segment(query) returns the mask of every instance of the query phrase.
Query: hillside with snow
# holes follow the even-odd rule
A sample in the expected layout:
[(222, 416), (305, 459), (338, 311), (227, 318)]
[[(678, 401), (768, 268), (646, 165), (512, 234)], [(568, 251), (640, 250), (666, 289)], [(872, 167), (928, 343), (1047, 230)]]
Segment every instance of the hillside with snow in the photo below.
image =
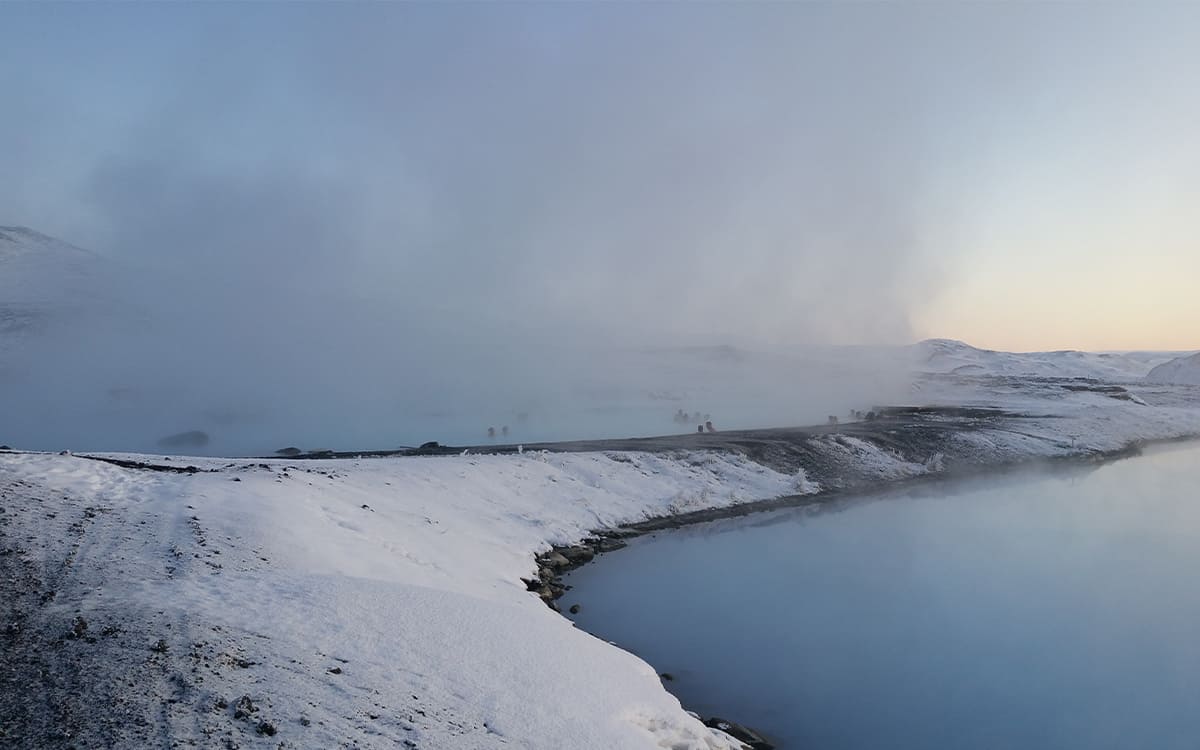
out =
[(1014, 353), (980, 349), (960, 341), (945, 339), (930, 339), (911, 346), (912, 367), (921, 372), (952, 375), (1020, 376), (1033, 377), (1088, 378), (1120, 382), (1140, 379), (1157, 366), (1177, 356), (1177, 352), (1088, 352), (1069, 350), (1046, 352)]
[(1200, 353), (1189, 356), (1180, 357), (1161, 364), (1153, 368), (1146, 376), (1146, 381), (1154, 383), (1200, 385)]
[(91, 252), (24, 227), (0, 226), (0, 346), (47, 333), (54, 327), (75, 324), (100, 311), (111, 310), (116, 301), (113, 296), (113, 271), (107, 261)]

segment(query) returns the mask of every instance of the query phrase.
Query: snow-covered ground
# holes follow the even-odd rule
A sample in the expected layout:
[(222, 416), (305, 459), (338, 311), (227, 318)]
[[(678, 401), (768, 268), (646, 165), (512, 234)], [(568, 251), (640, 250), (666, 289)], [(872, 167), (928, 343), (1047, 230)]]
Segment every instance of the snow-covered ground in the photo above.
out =
[[(56, 594), (35, 613), (66, 637), (78, 615), (99, 644), (66, 638), (55, 647), (86, 651), (105, 646), (114, 671), (138, 674), (151, 664), (154, 679), (139, 677), (127, 702), (133, 713), (107, 729), (84, 717), (73, 724), (74, 736), (132, 746), (161, 739), (214, 745), (224, 738), (267, 745), (255, 729), (264, 721), (275, 727), (269, 745), (284, 741), (289, 747), (640, 747), (719, 748), (733, 745), (679, 709), (649, 665), (572, 627), (524, 589), (535, 549), (581, 537), (589, 530), (647, 516), (815, 489), (800, 476), (786, 476), (745, 460), (706, 454), (671, 456), (538, 453), (512, 457), (489, 456), (262, 464), (246, 461), (194, 461), (196, 475), (138, 471), (83, 458), (42, 454), (0, 455), (5, 552), (43, 572), (41, 588)], [(250, 720), (231, 719), (242, 694), (259, 707)]]
[[(0, 737), (52, 746), (163, 746), (194, 743), (203, 747), (638, 748), (723, 748), (737, 745), (686, 713), (662, 685), (650, 665), (577, 629), (527, 591), (521, 579), (535, 574), (534, 554), (625, 522), (824, 489), (804, 470), (780, 472), (735, 453), (682, 451), (469, 455), (301, 462), (118, 456), (194, 473), (129, 469), (81, 456), (0, 452), (0, 566), (4, 567), (9, 670), (1, 680), (5, 720)], [(976, 395), (1036, 415), (951, 431), (946, 454), (908, 455), (881, 442), (833, 433), (809, 437), (809, 455), (833, 458), (878, 481), (1039, 456), (1063, 456), (1119, 449), (1132, 441), (1200, 434), (1200, 400), (1193, 389), (1146, 385), (1141, 391), (1048, 390), (1046, 383), (1019, 387), (1001, 377), (988, 392), (972, 381), (936, 380), (939, 399)]]

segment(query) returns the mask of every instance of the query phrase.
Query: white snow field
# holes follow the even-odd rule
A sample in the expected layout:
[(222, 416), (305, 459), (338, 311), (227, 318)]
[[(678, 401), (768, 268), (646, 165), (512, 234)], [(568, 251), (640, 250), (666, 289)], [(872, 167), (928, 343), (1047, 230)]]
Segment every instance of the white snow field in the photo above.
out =
[[(154, 713), (167, 706), (165, 724), (149, 737), (110, 727), (117, 742), (163, 740), (216, 746), (219, 739), (293, 747), (550, 748), (727, 748), (738, 744), (685, 713), (646, 663), (581, 631), (525, 590), (519, 578), (531, 575), (533, 553), (551, 542), (571, 542), (593, 529), (656, 514), (815, 490), (802, 476), (784, 476), (746, 460), (703, 454), (674, 456), (537, 453), (517, 456), (475, 456), (261, 464), (249, 461), (190, 461), (201, 473), (175, 474), (124, 468), (81, 457), (39, 454), (0, 454), (0, 484), (9, 538), (37, 568), (59, 570), (54, 601), (43, 606), (60, 617), (64, 634), (81, 615), (93, 634), (115, 626), (129, 641), (113, 658), (139, 663), (158, 658), (169, 675), (148, 699)], [(241, 695), (249, 695), (258, 708), (251, 720), (230, 720)], [(263, 720), (276, 731), (270, 738), (255, 733)]]
[[(68, 746), (59, 731), (85, 746), (532, 748), (730, 748), (739, 743), (702, 725), (664, 689), (651, 665), (580, 630), (525, 589), (521, 579), (535, 574), (534, 554), (587, 536), (589, 532), (651, 517), (821, 490), (804, 472), (782, 473), (730, 452), (537, 453), (306, 461), (105, 456), (197, 472), (173, 473), (117, 466), (85, 456), (0, 452), (0, 555), (13, 607), (7, 645), (55, 657), (29, 657), (43, 674), (44, 692), (66, 703), (51, 717), (31, 698), (0, 727), (0, 741), (42, 727), (45, 746)], [(981, 464), (1114, 450), (1135, 441), (1200, 435), (1200, 405), (1191, 389), (1150, 386), (1126, 400), (1095, 391), (1069, 391), (1049, 399), (1027, 390), (1018, 399), (1041, 415), (1012, 426), (961, 431), (953, 438)], [(841, 453), (883, 481), (945, 470), (940, 455), (914, 461), (866, 440), (830, 434), (811, 438), (821, 451)]]

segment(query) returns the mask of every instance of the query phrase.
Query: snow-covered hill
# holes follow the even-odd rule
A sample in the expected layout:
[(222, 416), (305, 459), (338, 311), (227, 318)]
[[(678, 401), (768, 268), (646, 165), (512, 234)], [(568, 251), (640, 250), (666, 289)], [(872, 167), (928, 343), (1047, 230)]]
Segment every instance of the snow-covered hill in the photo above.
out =
[(1153, 368), (1146, 376), (1146, 381), (1156, 383), (1200, 385), (1200, 353), (1189, 356), (1180, 357), (1161, 364)]
[(979, 349), (960, 341), (945, 339), (928, 339), (911, 347), (913, 367), (919, 371), (942, 374), (1076, 378), (1092, 378), (1117, 382), (1140, 379), (1156, 366), (1176, 356), (1178, 352), (1087, 352), (1068, 350), (1061, 351), (1016, 353)]
[(93, 253), (24, 227), (0, 226), (0, 345), (17, 337), (35, 335), (56, 324), (67, 324), (77, 320), (98, 308), (109, 309), (114, 303), (112, 284), (113, 275), (106, 260)]

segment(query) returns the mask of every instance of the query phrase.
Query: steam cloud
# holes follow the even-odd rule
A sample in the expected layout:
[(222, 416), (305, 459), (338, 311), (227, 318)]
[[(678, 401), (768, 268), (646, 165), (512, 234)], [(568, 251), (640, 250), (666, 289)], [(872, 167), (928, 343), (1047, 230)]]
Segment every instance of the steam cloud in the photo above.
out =
[[(806, 373), (804, 348), (829, 344), (908, 342), (912, 304), (937, 290), (943, 272), (931, 243), (952, 237), (955, 220), (935, 153), (955, 153), (944, 118), (987, 111), (982, 93), (1023, 75), (1012, 61), (1036, 58), (1057, 24), (993, 62), (984, 53), (951, 63), (988, 33), (1021, 27), (1019, 14), (825, 5), (524, 4), (220, 5), (6, 6), (0, 69), (8, 114), (0, 123), (12, 176), (0, 185), (8, 223), (26, 224), (106, 254), (120, 270), (119, 295), (139, 324), (89, 336), (42, 358), (43, 370), (87, 359), (88, 378), (52, 377), (60, 391), (23, 408), (21, 424), (80, 421), (56, 404), (119, 385), (159, 393), (143, 411), (183, 430), (221, 413), (287, 415), (286, 426), (253, 442), (255, 448), (305, 432), (316, 442), (336, 422), (341, 440), (379, 440), (382, 419), (401, 425), (452, 412), (480, 425), (532, 411), (610, 402), (660, 387), (753, 407), (725, 422), (790, 421), (879, 395), (894, 379)], [(688, 385), (689, 364), (646, 363), (649, 350), (721, 344), (772, 355)], [(128, 436), (151, 431), (141, 416), (130, 421)], [(544, 432), (587, 435), (587, 427)], [(757, 397), (728, 394), (759, 387)]]

